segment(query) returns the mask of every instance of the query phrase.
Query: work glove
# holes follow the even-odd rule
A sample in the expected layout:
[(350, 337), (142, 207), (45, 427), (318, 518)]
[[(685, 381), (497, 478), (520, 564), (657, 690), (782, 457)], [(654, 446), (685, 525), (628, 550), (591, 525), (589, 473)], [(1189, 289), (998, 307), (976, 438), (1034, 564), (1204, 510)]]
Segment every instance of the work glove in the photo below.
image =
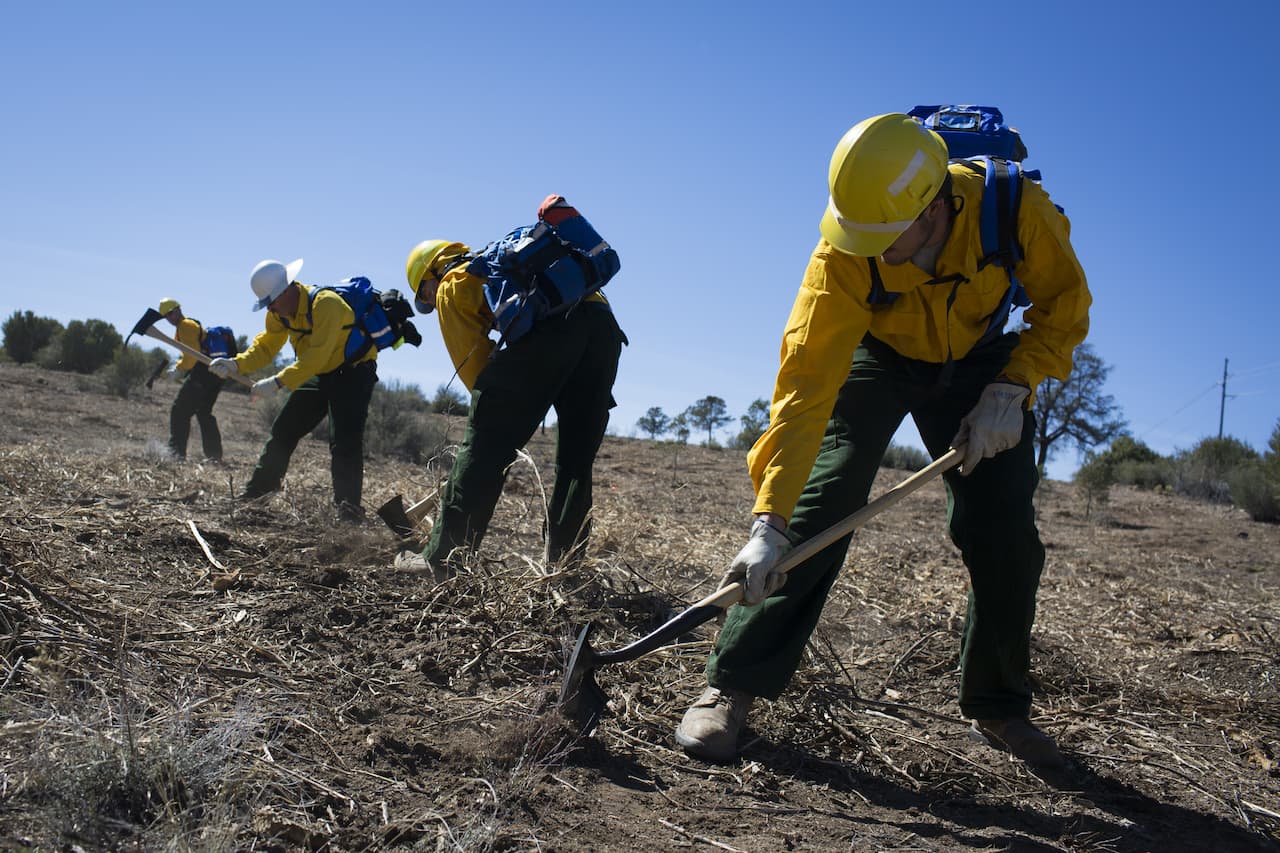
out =
[(745, 581), (744, 605), (751, 606), (759, 604), (783, 586), (786, 574), (772, 571), (791, 546), (791, 542), (785, 533), (763, 519), (757, 519), (752, 526), (749, 540), (734, 559), (720, 584), (721, 588), (740, 581)]
[(215, 358), (210, 363), (208, 367), (211, 373), (222, 378), (228, 378), (240, 372), (235, 358)]
[(982, 460), (1014, 447), (1020, 442), (1024, 425), (1025, 403), (1030, 393), (1029, 387), (1004, 379), (998, 379), (984, 388), (977, 404), (961, 422), (960, 427), (950, 446), (963, 449), (963, 457), (959, 472), (967, 477)]
[(259, 400), (271, 399), (280, 389), (280, 385), (275, 375), (259, 380), (254, 383), (250, 391), (251, 402), (256, 402)]

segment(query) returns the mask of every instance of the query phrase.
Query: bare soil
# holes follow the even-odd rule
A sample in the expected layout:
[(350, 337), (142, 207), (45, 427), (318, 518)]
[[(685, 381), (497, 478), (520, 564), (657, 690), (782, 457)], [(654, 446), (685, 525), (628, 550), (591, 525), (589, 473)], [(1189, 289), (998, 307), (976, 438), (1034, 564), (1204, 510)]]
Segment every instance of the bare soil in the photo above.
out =
[[(554, 707), (571, 636), (592, 620), (598, 650), (624, 646), (709, 592), (745, 536), (751, 492), (740, 452), (609, 437), (597, 462), (595, 536), (584, 571), (548, 573), (541, 560), (542, 501), (552, 482), (554, 430), (537, 436), (513, 469), (484, 547), (468, 571), (443, 583), (392, 568), (399, 544), (375, 514), (358, 526), (334, 522), (325, 442), (303, 440), (283, 491), (251, 505), (235, 503), (267, 432), (262, 414), (241, 394), (224, 393), (218, 407), (228, 465), (203, 464), (195, 432), (186, 464), (164, 458), (172, 383), (123, 401), (72, 375), (0, 364), (0, 847), (7, 849), (626, 850), (1276, 850), (1280, 843), (1280, 528), (1252, 522), (1241, 510), (1121, 487), (1088, 514), (1071, 483), (1045, 482), (1038, 496), (1039, 525), (1049, 551), (1033, 644), (1037, 723), (1057, 737), (1072, 766), (1045, 775), (970, 739), (955, 703), (958, 641), (965, 609), (966, 575), (944, 531), (944, 491), (933, 482), (860, 531), (804, 665), (784, 698), (754, 710), (741, 760), (722, 767), (691, 760), (673, 744), (672, 731), (700, 687), (714, 622), (647, 657), (598, 670), (611, 709), (592, 736), (582, 739)], [(434, 492), (449, 460), (424, 467), (376, 457), (366, 463), (366, 507), (401, 493), (409, 503)], [(877, 492), (907, 475), (882, 470)], [(446, 422), (455, 442), (463, 422)]]

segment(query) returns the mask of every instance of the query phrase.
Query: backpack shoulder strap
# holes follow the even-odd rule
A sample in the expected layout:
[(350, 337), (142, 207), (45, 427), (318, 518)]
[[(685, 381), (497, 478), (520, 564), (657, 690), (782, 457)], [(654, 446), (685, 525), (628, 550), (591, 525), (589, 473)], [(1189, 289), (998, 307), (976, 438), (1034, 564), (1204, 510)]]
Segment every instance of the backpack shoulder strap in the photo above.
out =
[(886, 290), (876, 262), (875, 257), (867, 257), (871, 284), (867, 302), (873, 306), (886, 306), (892, 304), (900, 294)]
[(1018, 163), (997, 158), (983, 157), (972, 160), (957, 161), (976, 173), (984, 176), (984, 187), (980, 215), (980, 232), (983, 255), (978, 264), (979, 271), (993, 262), (1002, 267), (1012, 277), (1012, 269), (1023, 256), (1023, 251), (1017, 239), (1017, 220), (1021, 201), (1023, 171)]
[(1017, 223), (1021, 200), (1024, 172), (1018, 163), (997, 158), (983, 157), (973, 160), (961, 160), (962, 165), (985, 177), (980, 216), (980, 234), (983, 255), (978, 264), (979, 271), (993, 262), (1005, 271), (1011, 285), (992, 315), (990, 323), (980, 342), (984, 342), (998, 336), (1003, 330), (1006, 320), (1014, 307), (1026, 307), (1031, 304), (1022, 285), (1014, 276), (1013, 269), (1025, 255), (1017, 237)]

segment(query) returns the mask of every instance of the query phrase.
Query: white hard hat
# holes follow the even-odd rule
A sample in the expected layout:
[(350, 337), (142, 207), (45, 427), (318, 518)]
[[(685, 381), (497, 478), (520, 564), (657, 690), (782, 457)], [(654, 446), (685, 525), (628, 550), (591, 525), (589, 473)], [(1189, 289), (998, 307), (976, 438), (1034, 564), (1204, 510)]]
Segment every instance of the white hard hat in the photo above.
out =
[(251, 274), (251, 288), (259, 298), (252, 308), (256, 311), (265, 308), (285, 291), (296, 279), (303, 265), (303, 259), (299, 258), (287, 265), (275, 260), (264, 260), (257, 264)]

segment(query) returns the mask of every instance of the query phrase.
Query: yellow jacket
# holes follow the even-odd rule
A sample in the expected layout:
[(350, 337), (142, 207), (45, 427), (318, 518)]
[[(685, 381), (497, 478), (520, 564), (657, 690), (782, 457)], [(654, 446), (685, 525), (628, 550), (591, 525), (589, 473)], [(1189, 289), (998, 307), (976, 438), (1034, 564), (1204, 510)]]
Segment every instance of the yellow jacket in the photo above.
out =
[[(312, 377), (331, 372), (342, 366), (345, 360), (345, 346), (355, 321), (354, 313), (340, 295), (331, 290), (319, 290), (311, 305), (311, 322), (307, 317), (311, 291), (315, 288), (299, 283), (300, 297), (295, 315), (288, 319), (288, 328), (273, 312), (267, 311), (264, 331), (257, 334), (249, 347), (235, 358), (241, 374), (249, 374), (271, 364), (287, 340), (292, 344), (297, 360), (276, 374), (281, 383), (292, 391)], [(376, 360), (377, 348), (372, 346), (368, 353), (359, 359), (357, 363)]]
[[(440, 282), (435, 301), (442, 337), (460, 378), (468, 390), (472, 390), (480, 374), (491, 358), (496, 344), (488, 337), (495, 321), (484, 294), (484, 279), (468, 273), (466, 264), (459, 264), (447, 272)], [(585, 301), (606, 301), (599, 291), (586, 297)], [(447, 259), (442, 257), (437, 263), (442, 267)]]
[[(839, 252), (822, 239), (812, 254), (784, 333), (768, 428), (748, 454), (748, 465), (756, 491), (755, 513), (772, 512), (789, 519), (809, 475), (836, 398), (848, 374), (855, 349), (867, 332), (906, 357), (936, 363), (962, 358), (977, 344), (1010, 284), (1006, 272), (993, 263), (978, 272), (981, 251), (980, 214), (984, 178), (961, 165), (951, 165), (955, 193), (965, 200), (936, 264), (938, 278), (960, 273), (969, 280), (957, 286), (954, 305), (947, 309), (952, 284), (922, 286), (934, 277), (909, 262), (899, 266), (877, 263), (885, 290), (902, 294), (889, 306), (868, 304), (871, 283), (868, 260)], [(1033, 304), (1022, 316), (1030, 328), (1023, 332), (1004, 374), (1034, 390), (1047, 375), (1064, 380), (1072, 368), (1071, 352), (1086, 337), (1091, 299), (1084, 273), (1069, 242), (1069, 223), (1037, 184), (1025, 179), (1018, 220), (1018, 238), (1026, 256), (1013, 270)]]
[[(176, 329), (175, 337), (179, 342), (199, 351), (203, 351), (202, 346), (203, 331), (201, 325), (193, 319), (184, 317), (179, 323)], [(188, 372), (199, 362), (195, 357), (184, 352), (174, 368), (182, 372)]]

